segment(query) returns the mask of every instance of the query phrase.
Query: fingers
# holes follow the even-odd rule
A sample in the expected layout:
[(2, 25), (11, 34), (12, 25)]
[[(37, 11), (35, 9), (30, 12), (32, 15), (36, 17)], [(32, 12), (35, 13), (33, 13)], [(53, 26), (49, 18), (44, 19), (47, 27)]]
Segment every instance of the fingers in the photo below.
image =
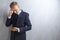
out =
[(12, 11), (15, 13), (17, 13), (17, 11)]
[(18, 31), (17, 28), (18, 27), (10, 27), (9, 29), (12, 31)]
[(13, 13), (13, 10), (11, 8), (9, 11), (9, 15), (10, 17)]
[(16, 32), (17, 30), (18, 32), (17, 27), (14, 27), (13, 28)]
[(18, 31), (15, 29), (11, 29), (11, 31)]

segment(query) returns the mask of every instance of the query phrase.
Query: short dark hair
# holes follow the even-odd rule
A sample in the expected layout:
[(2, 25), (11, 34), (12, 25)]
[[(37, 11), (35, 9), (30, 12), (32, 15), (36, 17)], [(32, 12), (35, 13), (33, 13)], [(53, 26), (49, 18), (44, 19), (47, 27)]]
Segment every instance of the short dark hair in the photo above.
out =
[(13, 1), (14, 2), (11, 2), (10, 7), (11, 9), (14, 5), (18, 5), (18, 3)]

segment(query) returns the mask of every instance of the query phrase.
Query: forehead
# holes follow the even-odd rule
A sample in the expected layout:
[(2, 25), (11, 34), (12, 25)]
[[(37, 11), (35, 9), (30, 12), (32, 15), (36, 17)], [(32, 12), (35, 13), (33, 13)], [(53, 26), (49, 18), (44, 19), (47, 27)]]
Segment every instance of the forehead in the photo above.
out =
[(17, 8), (19, 6), (17, 5), (13, 5), (12, 9), (13, 8)]

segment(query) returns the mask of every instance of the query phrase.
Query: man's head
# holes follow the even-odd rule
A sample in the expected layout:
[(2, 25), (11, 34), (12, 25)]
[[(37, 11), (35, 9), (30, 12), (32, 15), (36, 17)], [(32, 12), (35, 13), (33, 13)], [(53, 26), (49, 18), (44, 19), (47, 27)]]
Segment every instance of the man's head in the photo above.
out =
[(19, 7), (17, 2), (11, 2), (10, 7), (14, 12), (18, 12), (19, 11)]

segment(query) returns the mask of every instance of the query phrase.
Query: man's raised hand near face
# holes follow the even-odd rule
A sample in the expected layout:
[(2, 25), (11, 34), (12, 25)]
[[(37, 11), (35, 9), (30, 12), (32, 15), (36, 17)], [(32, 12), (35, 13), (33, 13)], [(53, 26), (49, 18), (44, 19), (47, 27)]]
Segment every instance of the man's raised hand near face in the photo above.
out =
[(13, 12), (16, 13), (18, 12), (16, 11), (15, 11), (12, 9), (10, 9), (9, 12), (9, 16), (12, 16)]
[(12, 16), (13, 12), (13, 10), (11, 8), (9, 11), (9, 16)]

